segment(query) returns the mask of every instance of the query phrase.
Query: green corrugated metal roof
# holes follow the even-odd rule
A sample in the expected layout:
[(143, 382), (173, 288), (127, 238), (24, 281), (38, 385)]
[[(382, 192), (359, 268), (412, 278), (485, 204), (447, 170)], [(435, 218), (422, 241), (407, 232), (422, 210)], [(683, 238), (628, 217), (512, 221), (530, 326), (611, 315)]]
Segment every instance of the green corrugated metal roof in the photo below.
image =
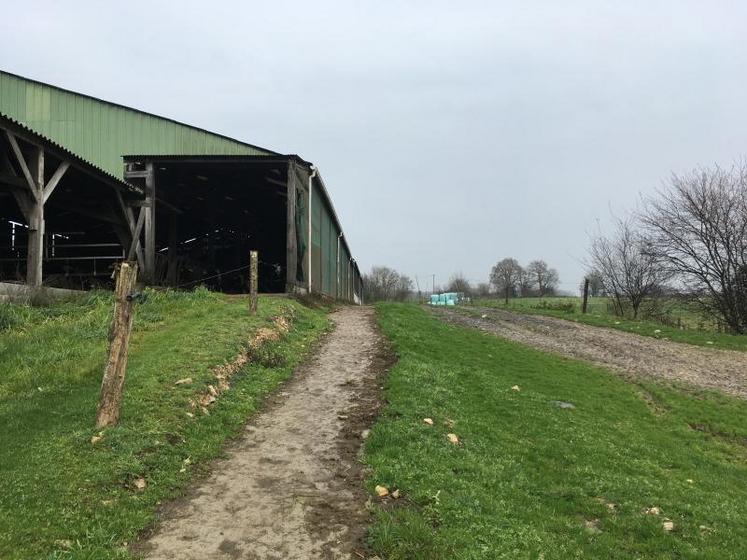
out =
[(74, 153), (117, 178), (123, 178), (122, 156), (127, 154), (184, 155), (275, 155), (275, 152), (183, 123), (26, 78), (0, 70), (0, 112)]
[(45, 148), (61, 159), (69, 159), (75, 165), (87, 173), (96, 176), (102, 180), (118, 187), (124, 191), (141, 196), (143, 195), (142, 188), (131, 185), (122, 179), (111, 174), (101, 169), (59, 144), (10, 117), (0, 112), (0, 125), (6, 128), (14, 134), (31, 142), (45, 146)]

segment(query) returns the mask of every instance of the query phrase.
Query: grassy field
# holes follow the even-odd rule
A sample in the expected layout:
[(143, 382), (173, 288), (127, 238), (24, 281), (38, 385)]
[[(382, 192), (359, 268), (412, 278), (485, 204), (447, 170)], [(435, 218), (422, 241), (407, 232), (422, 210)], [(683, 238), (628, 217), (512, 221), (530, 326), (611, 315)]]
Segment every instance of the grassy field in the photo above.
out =
[[(747, 501), (747, 402), (715, 394), (684, 392), (653, 383), (632, 384), (600, 369), (546, 354), (476, 331), (444, 324), (414, 305), (382, 304), (377, 316), (399, 359), (385, 382), (386, 406), (366, 441), (365, 460), (370, 467), (369, 490), (380, 484), (401, 493), (399, 500), (384, 499), (376, 509), (376, 520), (369, 533), (369, 543), (378, 555), (391, 559), (559, 559), (576, 558), (747, 559), (747, 525), (743, 506)], [(574, 409), (557, 407), (552, 401), (572, 402)], [(458, 435), (458, 446), (447, 440), (446, 433)], [(645, 513), (648, 508), (659, 508), (659, 514)], [(426, 417), (434, 420), (432, 427), (422, 421)], [(666, 521), (674, 523), (671, 531), (665, 530)]]
[(720, 333), (707, 329), (709, 323), (705, 322), (692, 311), (680, 306), (672, 310), (672, 314), (682, 320), (683, 328), (663, 324), (654, 320), (634, 320), (613, 315), (608, 309), (608, 298), (590, 298), (587, 314), (581, 313), (580, 297), (551, 297), (541, 298), (510, 298), (507, 306), (502, 299), (477, 299), (470, 306), (495, 307), (523, 313), (545, 315), (587, 324), (632, 332), (640, 335), (671, 340), (684, 343), (732, 350), (747, 351), (747, 336)]
[[(279, 384), (328, 324), (323, 312), (306, 309), (290, 299), (261, 298), (257, 317), (247, 314), (247, 301), (198, 290), (193, 293), (151, 292), (147, 302), (137, 307), (120, 427), (106, 430), (101, 441), (92, 446), (94, 415), (104, 362), (111, 300), (108, 294), (93, 294), (81, 302), (60, 304), (42, 308), (0, 304), (0, 477), (0, 559), (129, 559), (128, 545), (142, 528), (150, 524), (159, 501), (177, 495), (211, 458), (219, 454), (224, 440), (237, 433), (265, 395)], [(251, 332), (277, 314), (295, 314), (294, 327), (284, 339), (265, 348), (261, 363), (249, 363), (233, 378), (232, 385), (210, 408), (210, 414), (189, 416), (188, 400), (205, 391), (212, 378), (209, 368), (228, 361), (244, 348)], [(135, 489), (134, 481), (142, 476), (148, 484), (144, 490)], [(193, 383), (175, 386), (174, 381), (191, 376)]]

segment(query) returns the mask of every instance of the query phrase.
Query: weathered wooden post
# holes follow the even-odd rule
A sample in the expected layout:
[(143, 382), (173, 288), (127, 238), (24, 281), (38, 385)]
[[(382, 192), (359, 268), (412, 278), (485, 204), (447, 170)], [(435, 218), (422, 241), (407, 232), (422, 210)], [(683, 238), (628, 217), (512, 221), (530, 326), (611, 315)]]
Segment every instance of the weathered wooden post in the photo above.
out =
[(588, 300), (589, 285), (589, 281), (588, 277), (584, 279), (583, 297), (582, 310), (582, 314), (586, 314), (587, 310)]
[(257, 311), (258, 289), (258, 251), (250, 251), (250, 311), (253, 315)]
[(133, 318), (133, 306), (132, 293), (135, 286), (138, 271), (136, 263), (121, 262), (115, 270), (117, 276), (114, 296), (115, 300), (113, 316), (109, 332), (108, 358), (102, 381), (100, 395), (96, 413), (96, 429), (117, 424), (119, 417), (125, 377), (129, 341)]

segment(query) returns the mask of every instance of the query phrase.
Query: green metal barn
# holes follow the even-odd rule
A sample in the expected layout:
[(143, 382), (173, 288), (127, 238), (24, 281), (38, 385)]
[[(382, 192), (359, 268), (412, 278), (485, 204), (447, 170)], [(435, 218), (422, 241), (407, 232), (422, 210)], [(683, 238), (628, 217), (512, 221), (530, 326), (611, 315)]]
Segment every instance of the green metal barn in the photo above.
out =
[(360, 271), (352, 255), (321, 175), (312, 164), (295, 155), (281, 154), (189, 125), (8, 73), (0, 70), (0, 281), (22, 281), (32, 286), (45, 285), (72, 288), (87, 288), (108, 283), (113, 263), (124, 259), (137, 260), (143, 280), (154, 285), (186, 287), (201, 283), (226, 292), (246, 292), (249, 250), (260, 251), (260, 290), (266, 292), (312, 292), (351, 302), (360, 302), (362, 288)]

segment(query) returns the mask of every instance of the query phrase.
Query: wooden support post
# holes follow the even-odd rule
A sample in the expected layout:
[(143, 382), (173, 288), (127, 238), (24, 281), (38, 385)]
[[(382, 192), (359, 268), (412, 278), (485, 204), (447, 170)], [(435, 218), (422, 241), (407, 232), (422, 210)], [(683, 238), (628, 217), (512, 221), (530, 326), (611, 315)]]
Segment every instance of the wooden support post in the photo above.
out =
[[(68, 162), (63, 161), (55, 171), (49, 181), (45, 182), (45, 153), (42, 147), (33, 146), (33, 158), (30, 166), (23, 153), (16, 137), (6, 129), (5, 134), (14, 156), (26, 181), (27, 190), (19, 192), (14, 191), (14, 195), (28, 225), (27, 267), (26, 284), (32, 287), (42, 286), (45, 226), (44, 206), (51, 195), (70, 166)], [(7, 156), (3, 153), (3, 164), (12, 174), (13, 171)]]
[[(129, 234), (122, 243), (124, 249), (129, 255), (132, 251), (133, 245), (138, 264), (142, 268), (144, 268), (144, 259), (143, 252), (140, 240), (140, 235), (143, 226), (145, 214), (145, 207), (140, 207), (139, 214), (136, 222), (133, 208), (129, 205), (125, 203), (124, 199), (119, 191), (115, 191), (116, 198), (120, 209), (124, 217)], [(128, 256), (127, 260), (133, 260)]]
[(257, 311), (258, 289), (258, 251), (250, 251), (250, 311), (253, 315)]
[(121, 262), (116, 269), (117, 280), (114, 295), (114, 310), (109, 332), (108, 358), (102, 381), (100, 395), (96, 413), (96, 429), (118, 424), (124, 385), (130, 334), (132, 326), (134, 304), (131, 297), (137, 278), (137, 263)]
[(45, 225), (43, 192), (44, 184), (44, 153), (41, 148), (37, 148), (30, 170), (34, 186), (33, 195), (30, 199), (31, 204), (28, 219), (28, 232), (27, 265), (26, 284), (32, 287), (38, 287), (42, 285), (43, 275), (43, 262)]
[(287, 192), (286, 203), (287, 207), (286, 242), (286, 292), (293, 292), (297, 279), (297, 249), (296, 214), (296, 166), (294, 162), (289, 162), (287, 168)]
[(146, 171), (145, 181), (146, 187), (145, 230), (145, 240), (144, 273), (145, 281), (151, 283), (155, 282), (155, 250), (156, 216), (156, 188), (155, 171), (153, 162), (149, 162), (145, 163)]
[(587, 311), (588, 300), (589, 286), (589, 281), (588, 277), (584, 279), (583, 297), (582, 308), (582, 312), (584, 315)]

